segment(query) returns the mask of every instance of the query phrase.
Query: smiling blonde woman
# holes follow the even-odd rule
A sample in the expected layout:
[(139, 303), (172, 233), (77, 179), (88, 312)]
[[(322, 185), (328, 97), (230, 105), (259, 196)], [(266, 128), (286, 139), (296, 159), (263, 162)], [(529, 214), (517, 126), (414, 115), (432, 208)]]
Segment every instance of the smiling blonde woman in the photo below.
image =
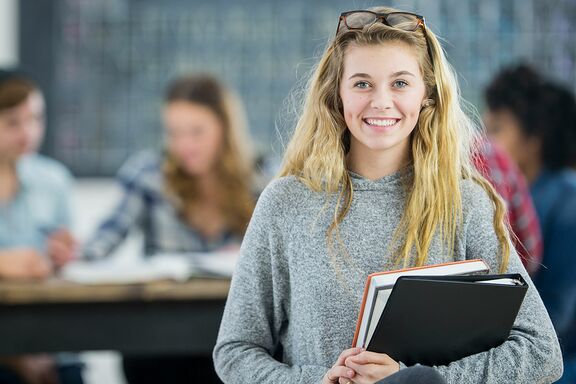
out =
[(260, 198), (241, 248), (241, 256), (232, 284), (214, 354), (217, 373), (227, 383), (339, 383), (414, 382), (396, 373), (406, 365), (381, 354), (350, 348), (367, 274), (393, 268), (481, 258), (495, 271), (520, 273), (531, 285), (508, 340), (495, 349), (430, 369), (449, 383), (549, 383), (561, 376), (562, 364), (559, 345), (546, 310), (512, 246), (506, 229), (504, 205), (488, 182), (475, 171), (470, 158), (475, 129), (460, 107), (457, 83), (436, 36), (426, 28), (423, 16), (381, 7), (365, 11), (344, 12), (340, 17), (335, 39), (329, 44), (311, 78), (302, 114), (286, 152), (280, 177), (267, 187)]

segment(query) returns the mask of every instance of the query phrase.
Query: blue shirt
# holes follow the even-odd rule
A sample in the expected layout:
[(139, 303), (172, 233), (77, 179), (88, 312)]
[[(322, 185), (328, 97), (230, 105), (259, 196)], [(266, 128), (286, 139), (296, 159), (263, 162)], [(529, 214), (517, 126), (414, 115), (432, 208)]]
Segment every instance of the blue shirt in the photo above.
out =
[(564, 169), (559, 171), (545, 171), (541, 173), (536, 181), (531, 187), (531, 192), (542, 228), (544, 241), (543, 266), (535, 277), (534, 281), (547, 308), (564, 350), (565, 354), (576, 353), (576, 205), (576, 171), (569, 169)]
[(67, 169), (59, 163), (43, 156), (34, 154), (25, 156), (17, 162), (17, 176), (19, 180), (19, 190), (12, 200), (5, 203), (0, 203), (0, 249), (7, 249), (21, 247), (32, 247), (44, 254), (45, 244), (48, 235), (57, 229), (70, 227), (70, 191), (72, 178)]

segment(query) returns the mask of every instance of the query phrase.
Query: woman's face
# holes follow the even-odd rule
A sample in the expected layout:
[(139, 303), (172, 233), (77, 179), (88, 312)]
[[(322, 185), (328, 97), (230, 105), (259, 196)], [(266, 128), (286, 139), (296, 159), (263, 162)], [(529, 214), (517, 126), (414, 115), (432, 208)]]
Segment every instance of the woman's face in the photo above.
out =
[(426, 90), (416, 55), (409, 46), (401, 42), (388, 42), (384, 44), (372, 46), (361, 46), (353, 44), (347, 48), (344, 59), (344, 69), (339, 92), (343, 103), (344, 118), (351, 133), (351, 151), (361, 151), (365, 153), (384, 154), (404, 157), (409, 151), (409, 138), (418, 121), (419, 115)]
[(44, 102), (41, 94), (37, 92), (33, 92), (20, 104), (14, 107), (0, 111), (0, 158), (9, 161), (15, 161), (21, 156), (26, 153), (36, 151), (42, 139), (44, 128)]
[(168, 150), (176, 160), (190, 175), (199, 176), (205, 175), (213, 170), (222, 152), (224, 131), (222, 122), (212, 109), (206, 106), (186, 101), (176, 101), (165, 104), (163, 116)]

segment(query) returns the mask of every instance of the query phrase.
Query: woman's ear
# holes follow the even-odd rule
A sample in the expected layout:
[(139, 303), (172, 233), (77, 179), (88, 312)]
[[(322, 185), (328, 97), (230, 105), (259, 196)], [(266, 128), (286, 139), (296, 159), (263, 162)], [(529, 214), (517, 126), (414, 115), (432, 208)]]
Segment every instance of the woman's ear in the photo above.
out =
[(428, 99), (424, 99), (421, 105), (422, 109), (423, 108), (429, 107), (435, 105), (435, 100), (430, 98), (426, 98)]

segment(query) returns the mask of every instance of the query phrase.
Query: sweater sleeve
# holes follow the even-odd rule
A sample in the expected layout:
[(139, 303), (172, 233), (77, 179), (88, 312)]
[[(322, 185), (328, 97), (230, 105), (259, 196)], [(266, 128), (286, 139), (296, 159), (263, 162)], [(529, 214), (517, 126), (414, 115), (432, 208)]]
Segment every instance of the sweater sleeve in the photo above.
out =
[[(501, 345), (488, 351), (473, 355), (437, 368), (448, 382), (477, 383), (552, 383), (562, 375), (562, 357), (557, 337), (547, 312), (539, 295), (512, 245), (510, 259), (507, 270), (508, 273), (520, 273), (528, 283), (529, 288), (507, 341)], [(482, 258), (487, 262), (494, 273), (498, 273), (500, 266), (500, 248), (493, 224), (494, 207), (486, 192), (479, 185), (470, 183), (465, 186), (463, 202), (465, 207), (462, 239), (466, 252), (466, 259)]]
[(268, 383), (272, 384), (293, 383), (318, 383), (329, 368), (315, 365), (291, 366), (278, 361), (273, 357), (281, 346), (281, 336), (287, 327), (290, 296), (290, 283), (285, 253), (286, 243), (284, 239), (291, 223), (289, 205), (283, 201), (288, 193), (282, 185), (286, 180), (279, 179), (268, 186), (261, 195), (241, 247), (240, 256), (233, 278), (220, 329), (216, 346), (213, 353), (216, 370), (221, 379), (227, 383)]

